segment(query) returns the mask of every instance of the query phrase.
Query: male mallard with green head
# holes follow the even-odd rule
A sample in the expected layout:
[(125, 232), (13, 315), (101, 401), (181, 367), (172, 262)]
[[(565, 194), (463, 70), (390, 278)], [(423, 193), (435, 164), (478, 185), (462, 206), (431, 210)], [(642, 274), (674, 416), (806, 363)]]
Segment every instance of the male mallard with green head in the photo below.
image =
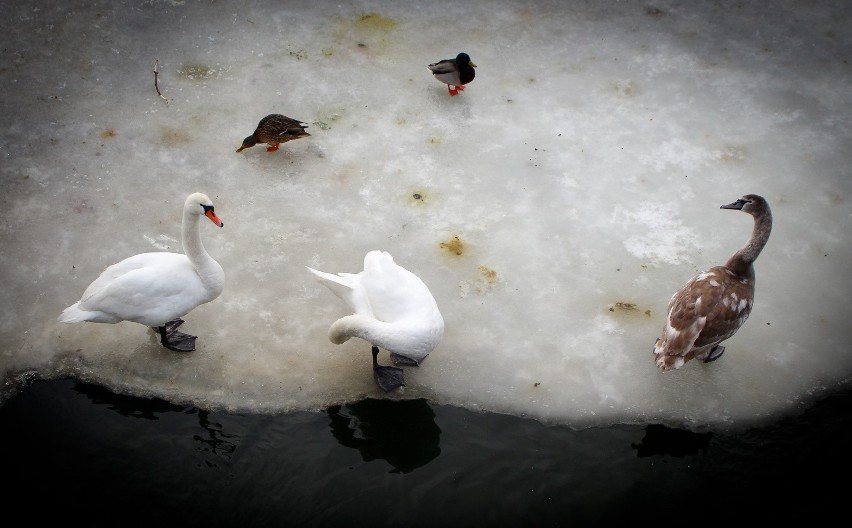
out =
[(455, 59), (445, 59), (428, 65), (428, 68), (432, 71), (435, 78), (447, 85), (449, 94), (453, 96), (464, 90), (464, 85), (474, 81), (476, 64), (471, 61), (470, 56), (463, 52), (458, 54)]

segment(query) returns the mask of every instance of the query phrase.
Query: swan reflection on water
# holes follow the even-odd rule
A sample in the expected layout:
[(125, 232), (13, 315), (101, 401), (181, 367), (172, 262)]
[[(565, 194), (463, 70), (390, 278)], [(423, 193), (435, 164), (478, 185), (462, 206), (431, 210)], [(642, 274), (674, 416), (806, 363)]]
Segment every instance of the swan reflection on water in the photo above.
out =
[(343, 446), (357, 449), (366, 463), (375, 460), (386, 460), (393, 468), (392, 473), (408, 473), (427, 464), (441, 454), (440, 441), (441, 430), (435, 422), (435, 413), (427, 401), (423, 399), (399, 401), (368, 399), (341, 406), (333, 406), (327, 409), (332, 435)]
[[(435, 421), (435, 412), (425, 398), (402, 401), (367, 399), (358, 402), (330, 407), (326, 410), (333, 438), (342, 446), (358, 450), (365, 462), (384, 460), (393, 467), (390, 473), (408, 473), (429, 463), (441, 454), (440, 443), (441, 430)], [(250, 420), (251, 426), (230, 424), (231, 432), (226, 432), (226, 424), (217, 422), (222, 415), (190, 406), (177, 405), (157, 398), (145, 398), (117, 394), (101, 386), (73, 381), (73, 390), (96, 404), (105, 405), (114, 412), (126, 417), (157, 421), (172, 413), (198, 416), (198, 425), (203, 432), (192, 431), (195, 452), (208, 452), (216, 457), (203, 461), (204, 465), (214, 465), (223, 460), (232, 460), (244, 436), (253, 437), (260, 431), (269, 431), (268, 417), (259, 415)], [(294, 417), (294, 423), (300, 422)]]
[(158, 398), (144, 398), (119, 394), (115, 393), (104, 387), (94, 384), (90, 384), (78, 381), (73, 381), (73, 390), (79, 394), (84, 395), (94, 404), (105, 405), (111, 410), (123, 416), (149, 420), (159, 420), (158, 414), (172, 412), (184, 412), (187, 407), (173, 404)]
[[(195, 450), (199, 452), (208, 452), (219, 458), (230, 460), (236, 451), (240, 440), (240, 435), (226, 432), (223, 425), (212, 419), (209, 411), (191, 406), (177, 405), (158, 398), (146, 398), (117, 394), (102, 386), (74, 381), (73, 390), (78, 393), (86, 396), (95, 404), (105, 405), (111, 410), (123, 416), (148, 420), (160, 420), (161, 416), (170, 413), (176, 413), (198, 416), (198, 424), (203, 433), (196, 433), (192, 435), (193, 442), (197, 444)], [(211, 465), (211, 461), (206, 461), (204, 465)]]

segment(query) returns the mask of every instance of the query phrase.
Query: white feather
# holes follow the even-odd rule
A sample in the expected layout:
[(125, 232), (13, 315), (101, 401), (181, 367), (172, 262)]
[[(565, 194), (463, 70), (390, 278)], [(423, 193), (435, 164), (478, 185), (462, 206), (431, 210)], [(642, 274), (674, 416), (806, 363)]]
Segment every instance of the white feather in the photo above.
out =
[(200, 239), (198, 220), (206, 214), (203, 206), (213, 207), (209, 197), (201, 193), (194, 193), (187, 198), (183, 206), (182, 239), (185, 254), (165, 252), (153, 252), (138, 254), (107, 267), (86, 289), (80, 300), (64, 310), (57, 320), (66, 323), (92, 322), (105, 323), (117, 323), (123, 321), (130, 321), (153, 327), (157, 327), (185, 315), (199, 305), (212, 301), (220, 295), (224, 286), (224, 273), (221, 267), (205, 250)]
[(393, 257), (387, 252), (375, 250), (366, 254), (363, 271), (356, 274), (348, 273), (331, 274), (308, 267), (309, 271), (345, 303), (354, 314), (340, 318), (331, 325), (328, 336), (333, 343), (340, 344), (352, 337), (364, 339), (374, 345), (413, 360), (419, 364), (438, 344), (443, 336), (444, 322), (434, 298), (428, 288), (419, 277), (395, 263)]

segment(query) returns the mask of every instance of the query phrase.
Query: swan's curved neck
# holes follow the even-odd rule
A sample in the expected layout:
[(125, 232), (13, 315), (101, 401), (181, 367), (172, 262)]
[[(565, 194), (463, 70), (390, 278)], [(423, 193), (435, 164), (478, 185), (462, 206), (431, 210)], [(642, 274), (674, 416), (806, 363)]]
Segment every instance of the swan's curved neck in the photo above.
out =
[(374, 345), (389, 351), (400, 353), (409, 357), (423, 357), (431, 351), (428, 341), (420, 339), (411, 339), (411, 330), (398, 323), (389, 323), (377, 320), (371, 317), (360, 314), (353, 314), (341, 318), (334, 322), (329, 329), (329, 339), (336, 344), (340, 344), (352, 337), (360, 338)]
[(217, 262), (208, 254), (202, 243), (200, 233), (200, 223), (201, 215), (196, 215), (186, 211), (182, 223), (182, 242), (184, 253), (196, 269), (203, 280), (207, 278), (217, 277), (220, 272), (221, 268)]
[(378, 344), (377, 341), (382, 341), (382, 327), (388, 327), (387, 323), (383, 323), (371, 317), (359, 314), (353, 314), (339, 319), (332, 324), (329, 330), (329, 339), (333, 342), (337, 344), (343, 343), (352, 337), (357, 337), (380, 346), (384, 349), (384, 344)]
[(766, 244), (770, 235), (772, 227), (772, 217), (771, 212), (768, 208), (754, 218), (754, 226), (751, 236), (746, 245), (734, 254), (727, 262), (726, 267), (735, 273), (742, 276), (753, 274), (752, 266)]

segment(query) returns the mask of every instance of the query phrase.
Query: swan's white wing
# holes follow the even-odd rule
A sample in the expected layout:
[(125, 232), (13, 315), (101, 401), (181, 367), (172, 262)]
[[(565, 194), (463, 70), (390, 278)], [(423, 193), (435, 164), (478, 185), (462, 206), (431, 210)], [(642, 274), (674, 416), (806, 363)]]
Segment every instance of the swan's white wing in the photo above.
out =
[(182, 225), (184, 254), (165, 252), (152, 252), (135, 255), (108, 267), (87, 287), (79, 301), (63, 311), (57, 320), (68, 323), (88, 321), (103, 323), (116, 323), (123, 320), (135, 322), (149, 326), (159, 326), (186, 314), (199, 305), (213, 300), (220, 294), (224, 285), (224, 273), (220, 265), (207, 254), (200, 240), (197, 228), (199, 217), (204, 214), (218, 226), (222, 228), (222, 222), (213, 211), (213, 205), (208, 196), (202, 193), (192, 193), (184, 203)]
[(83, 310), (103, 312), (122, 319), (152, 326), (157, 326), (187, 313), (193, 308), (209, 299), (194, 268), (185, 255), (162, 252), (136, 255), (107, 268), (85, 291), (78, 307)]
[(326, 286), (337, 296), (346, 303), (349, 308), (355, 313), (368, 316), (373, 317), (373, 311), (367, 295), (361, 283), (361, 278), (360, 274), (343, 273), (335, 274), (320, 271), (307, 267), (310, 272), (314, 274), (318, 281)]
[(134, 270), (146, 267), (150, 253), (144, 253), (129, 257), (121, 261), (106, 268), (87, 288), (80, 299), (84, 300), (88, 298), (107, 287), (118, 278)]
[(396, 264), (390, 254), (380, 251), (371, 251), (364, 257), (364, 271), (358, 274), (342, 273), (336, 275), (318, 271), (308, 267), (315, 277), (354, 310), (356, 314), (343, 317), (334, 322), (329, 329), (329, 338), (333, 343), (340, 344), (352, 337), (358, 337), (398, 355), (420, 362), (436, 347), (443, 334), (444, 322), (433, 297), (424, 283), (414, 274)]
[(365, 261), (365, 269), (360, 279), (360, 283), (366, 292), (375, 315), (380, 320), (390, 322), (412, 318), (432, 317), (437, 310), (435, 301), (430, 291), (419, 277), (401, 266), (397, 265), (388, 253), (375, 251), (370, 253)]

